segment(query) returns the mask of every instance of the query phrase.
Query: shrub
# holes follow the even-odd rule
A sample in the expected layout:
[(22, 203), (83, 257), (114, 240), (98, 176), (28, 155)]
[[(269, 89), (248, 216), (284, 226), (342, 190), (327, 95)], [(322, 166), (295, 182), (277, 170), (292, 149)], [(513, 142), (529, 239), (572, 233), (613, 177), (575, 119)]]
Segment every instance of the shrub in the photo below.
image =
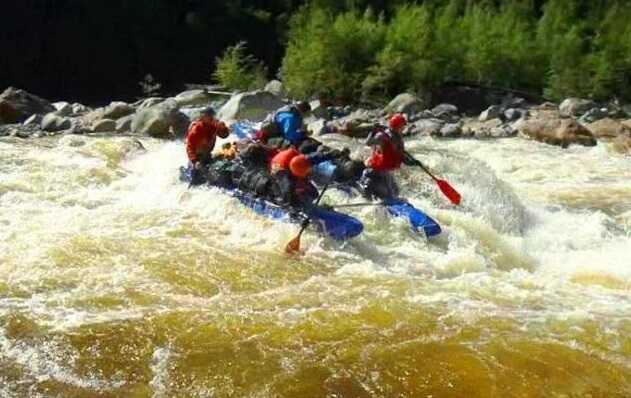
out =
[(262, 63), (254, 58), (253, 56), (246, 53), (246, 42), (240, 42), (235, 45), (228, 47), (221, 56), (216, 59), (215, 64), (215, 70), (212, 77), (220, 84), (227, 89), (240, 90), (250, 90), (263, 88), (266, 83), (266, 70)]

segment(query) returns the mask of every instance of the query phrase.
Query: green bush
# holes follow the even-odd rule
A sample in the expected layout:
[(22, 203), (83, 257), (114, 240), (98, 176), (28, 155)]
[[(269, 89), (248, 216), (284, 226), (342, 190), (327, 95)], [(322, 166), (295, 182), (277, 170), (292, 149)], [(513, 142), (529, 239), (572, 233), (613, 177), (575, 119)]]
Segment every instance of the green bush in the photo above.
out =
[(215, 70), (212, 77), (221, 85), (227, 89), (238, 90), (250, 90), (263, 88), (266, 83), (266, 70), (262, 63), (256, 60), (253, 56), (246, 53), (246, 42), (240, 42), (235, 45), (227, 48), (222, 55), (215, 60)]
[(362, 14), (351, 11), (334, 16), (330, 11), (322, 8), (304, 7), (290, 22), (290, 38), (281, 71), (285, 86), (290, 94), (297, 97), (319, 96), (345, 101), (357, 99), (361, 88), (361, 83), (368, 69), (372, 65), (379, 50), (383, 45), (385, 26), (381, 18), (377, 17), (368, 9)]

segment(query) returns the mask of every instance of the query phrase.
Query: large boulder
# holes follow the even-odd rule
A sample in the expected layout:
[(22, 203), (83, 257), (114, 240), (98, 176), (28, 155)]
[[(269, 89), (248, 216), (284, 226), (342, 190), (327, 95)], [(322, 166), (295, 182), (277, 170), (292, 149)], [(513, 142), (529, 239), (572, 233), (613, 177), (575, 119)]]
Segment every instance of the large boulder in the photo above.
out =
[(284, 88), (282, 82), (278, 80), (271, 80), (271, 81), (267, 83), (264, 89), (264, 90), (273, 94), (282, 98), (285, 94)]
[(159, 138), (174, 138), (184, 135), (190, 121), (187, 116), (180, 112), (176, 101), (172, 100), (167, 100), (162, 103), (140, 110), (135, 114), (131, 125), (131, 129), (133, 133)]
[(0, 96), (0, 123), (15, 123), (22, 122), (32, 115), (37, 114), (43, 115), (55, 111), (51, 103), (39, 97), (20, 89), (9, 87)]
[(93, 124), (91, 128), (92, 132), (111, 132), (116, 131), (116, 121), (111, 119), (100, 119)]
[(115, 128), (118, 133), (123, 133), (130, 132), (131, 130), (132, 123), (134, 118), (134, 115), (129, 115), (122, 118), (121, 118), (116, 121), (116, 128)]
[(592, 108), (580, 117), (579, 120), (582, 124), (589, 124), (608, 117), (609, 116), (609, 112), (607, 108)]
[(596, 140), (590, 131), (575, 120), (558, 118), (545, 118), (523, 119), (515, 123), (513, 126), (519, 133), (536, 140), (544, 143), (566, 147), (572, 144), (577, 144), (585, 146), (596, 146)]
[(106, 107), (96, 112), (100, 112), (100, 119), (107, 119), (116, 120), (123, 117), (133, 114), (135, 111), (134, 107), (124, 102), (116, 101), (111, 103)]
[(444, 103), (440, 104), (432, 109), (431, 112), (433, 116), (439, 119), (450, 121), (455, 121), (458, 117), (458, 109), (455, 105)]
[(496, 105), (492, 105), (481, 113), (477, 119), (481, 122), (486, 122), (490, 120), (499, 118), (502, 112), (502, 108), (500, 106)]
[(41, 123), (42, 130), (49, 132), (56, 132), (69, 129), (72, 127), (72, 123), (70, 119), (60, 116), (53, 112), (54, 113), (49, 113), (45, 115)]
[(259, 90), (257, 91), (241, 93), (233, 96), (226, 104), (222, 106), (217, 115), (218, 118), (225, 121), (231, 121), (243, 119), (249, 120), (255, 122), (261, 121), (270, 113), (285, 105), (285, 103), (277, 96), (268, 92)]
[(462, 130), (463, 124), (462, 122), (458, 122), (456, 123), (446, 123), (440, 130), (438, 135), (442, 137), (453, 138), (458, 137), (462, 135)]
[(183, 92), (179, 94), (175, 97), (175, 100), (180, 107), (189, 106), (201, 106), (208, 105), (213, 99), (213, 97), (207, 90), (199, 89), (197, 90), (191, 90)]
[(421, 99), (414, 95), (409, 93), (403, 93), (396, 96), (385, 108), (386, 113), (403, 113), (410, 116), (421, 111), (425, 108), (425, 104)]
[(73, 114), (73, 110), (72, 105), (67, 102), (63, 101), (61, 102), (56, 102), (52, 104), (55, 109), (56, 109), (55, 113), (59, 116), (70, 116)]
[(616, 120), (608, 118), (605, 118), (592, 123), (587, 126), (587, 127), (591, 132), (594, 136), (600, 139), (613, 139), (621, 135), (631, 135), (631, 128), (620, 122)]
[(614, 150), (622, 154), (631, 154), (631, 136), (627, 135), (619, 135), (613, 142), (613, 146)]
[(587, 112), (591, 109), (597, 105), (592, 101), (587, 99), (573, 98), (567, 98), (559, 105), (559, 109), (561, 116), (566, 117), (579, 117)]
[(418, 120), (410, 124), (408, 130), (408, 134), (418, 134), (430, 136), (434, 136), (439, 135), (441, 130), (444, 126), (445, 122), (439, 119), (424, 119)]
[(486, 138), (507, 138), (515, 135), (516, 131), (509, 125), (503, 124), (501, 120), (497, 118), (482, 122), (475, 119), (467, 119), (464, 124), (463, 129), (463, 136), (467, 137), (483, 139)]
[(133, 104), (138, 110), (148, 108), (163, 102), (165, 101), (165, 98), (159, 97), (150, 97), (143, 99), (139, 100)]

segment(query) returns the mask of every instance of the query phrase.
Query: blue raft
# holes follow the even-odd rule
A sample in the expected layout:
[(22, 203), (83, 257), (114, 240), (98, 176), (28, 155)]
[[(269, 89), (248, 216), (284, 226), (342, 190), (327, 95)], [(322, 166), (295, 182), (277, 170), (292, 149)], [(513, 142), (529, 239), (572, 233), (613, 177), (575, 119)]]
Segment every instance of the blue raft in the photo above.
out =
[[(342, 241), (347, 240), (359, 235), (363, 230), (363, 224), (358, 220), (351, 216), (317, 206), (312, 206), (301, 211), (285, 208), (237, 189), (221, 188), (225, 193), (238, 199), (242, 204), (251, 209), (258, 214), (265, 216), (271, 219), (296, 223), (300, 223), (308, 217), (311, 219), (311, 225), (320, 233), (335, 240)], [(191, 182), (191, 173), (189, 168), (184, 167), (180, 167), (180, 180), (184, 182)]]

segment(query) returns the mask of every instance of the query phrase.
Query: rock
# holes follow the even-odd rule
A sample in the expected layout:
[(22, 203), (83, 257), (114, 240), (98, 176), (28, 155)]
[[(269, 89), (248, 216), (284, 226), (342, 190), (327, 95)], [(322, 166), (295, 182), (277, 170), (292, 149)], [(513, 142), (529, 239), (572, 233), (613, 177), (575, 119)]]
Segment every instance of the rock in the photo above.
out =
[(56, 109), (55, 114), (59, 116), (69, 116), (73, 114), (73, 110), (71, 105), (67, 102), (56, 102), (52, 104), (55, 109)]
[(60, 116), (53, 112), (54, 113), (49, 113), (43, 117), (41, 124), (42, 130), (49, 132), (56, 132), (69, 129), (73, 126), (70, 119)]
[(596, 105), (593, 101), (585, 99), (575, 98), (567, 98), (559, 105), (559, 109), (561, 116), (566, 117), (578, 117), (586, 113)]
[(425, 107), (425, 105), (421, 99), (409, 93), (402, 93), (395, 97), (385, 108), (387, 113), (403, 113), (409, 116), (422, 111)]
[(418, 134), (430, 136), (434, 136), (439, 135), (442, 128), (445, 122), (439, 119), (430, 119), (422, 119), (414, 122), (409, 125), (408, 134)]
[(621, 135), (631, 135), (631, 128), (620, 122), (609, 118), (605, 118), (592, 123), (587, 126), (587, 127), (591, 132), (594, 136), (600, 139), (612, 139), (617, 137)]
[(448, 123), (443, 126), (440, 130), (439, 135), (443, 137), (457, 137), (462, 135), (462, 124), (463, 123), (460, 122), (456, 123)]
[(158, 104), (164, 101), (165, 101), (165, 99), (161, 97), (152, 97), (140, 100), (133, 104), (139, 110), (148, 108)]
[(15, 123), (22, 122), (32, 115), (37, 114), (43, 115), (55, 111), (55, 108), (47, 101), (39, 97), (22, 90), (10, 87), (0, 94), (0, 123)]
[(131, 127), (133, 133), (159, 138), (174, 138), (184, 134), (188, 125), (188, 117), (180, 112), (176, 100), (168, 100), (148, 108), (139, 110), (134, 116)]
[(314, 117), (329, 120), (331, 119), (331, 113), (327, 107), (319, 100), (315, 100), (310, 102), (311, 109), (311, 113)]
[(135, 112), (135, 109), (130, 105), (124, 102), (116, 101), (118, 102), (112, 102), (106, 107), (100, 110), (94, 111), (100, 113), (100, 119), (107, 119), (116, 120), (122, 117), (127, 116)]
[(270, 92), (271, 93), (279, 97), (283, 97), (285, 94), (283, 85), (281, 81), (277, 80), (270, 80), (266, 85), (264, 89), (264, 91)]
[(452, 120), (458, 116), (458, 109), (455, 105), (449, 104), (440, 104), (432, 109), (431, 112), (434, 117), (445, 120)]
[(503, 112), (504, 120), (510, 122), (515, 121), (527, 115), (528, 113), (526, 110), (522, 109), (509, 108)]
[(551, 118), (546, 119), (540, 118), (536, 119), (523, 119), (515, 123), (513, 127), (522, 134), (538, 141), (553, 145), (566, 147), (572, 144), (577, 144), (587, 146), (596, 146), (596, 140), (590, 131), (575, 120), (571, 119)]
[(625, 120), (621, 121), (622, 124), (630, 128), (631, 128), (631, 119), (627, 119), (629, 120)]
[(492, 138), (507, 138), (515, 135), (516, 131), (509, 125), (504, 125), (500, 119), (496, 118), (484, 122), (474, 119), (466, 119), (462, 129), (462, 136), (481, 139)]
[(26, 126), (35, 126), (40, 127), (43, 120), (43, 116), (42, 115), (34, 114), (25, 121), (24, 121), (23, 125)]
[(501, 104), (501, 108), (525, 108), (526, 106), (526, 100), (523, 98), (519, 97), (515, 97), (511, 94), (508, 94), (507, 96), (503, 98)]
[(481, 122), (485, 122), (494, 119), (499, 118), (503, 109), (500, 106), (496, 105), (492, 105), (484, 111), (479, 115), (478, 120)]
[(270, 113), (285, 105), (283, 101), (277, 96), (268, 92), (259, 90), (257, 91), (242, 93), (232, 96), (230, 100), (220, 109), (217, 115), (218, 118), (225, 121), (230, 121), (244, 119), (256, 122), (261, 121)]
[(613, 149), (617, 152), (621, 153), (622, 154), (631, 154), (631, 136), (627, 135), (619, 135), (613, 142)]
[(129, 115), (124, 117), (117, 120), (116, 122), (116, 126), (115, 130), (119, 133), (121, 133), (130, 132), (134, 115)]
[(609, 112), (607, 108), (592, 108), (580, 117), (579, 120), (582, 124), (587, 124), (609, 117)]
[(91, 111), (91, 109), (82, 104), (78, 103), (74, 103), (73, 105), (72, 103), (72, 112), (74, 115), (78, 115), (87, 113)]
[(92, 131), (97, 132), (111, 132), (116, 131), (116, 127), (117, 125), (115, 120), (109, 119), (103, 119), (96, 121), (92, 126)]
[(0, 125), (7, 123), (16, 123), (21, 117), (20, 113), (12, 104), (7, 101), (0, 100)]
[(332, 129), (327, 125), (327, 121), (324, 119), (317, 119), (307, 125), (307, 130), (311, 131), (314, 136), (323, 135), (328, 134), (332, 132)]
[(201, 106), (208, 105), (213, 100), (213, 96), (210, 95), (207, 90), (200, 89), (198, 90), (193, 90), (185, 91), (179, 94), (175, 98), (175, 100), (180, 107), (187, 106)]

